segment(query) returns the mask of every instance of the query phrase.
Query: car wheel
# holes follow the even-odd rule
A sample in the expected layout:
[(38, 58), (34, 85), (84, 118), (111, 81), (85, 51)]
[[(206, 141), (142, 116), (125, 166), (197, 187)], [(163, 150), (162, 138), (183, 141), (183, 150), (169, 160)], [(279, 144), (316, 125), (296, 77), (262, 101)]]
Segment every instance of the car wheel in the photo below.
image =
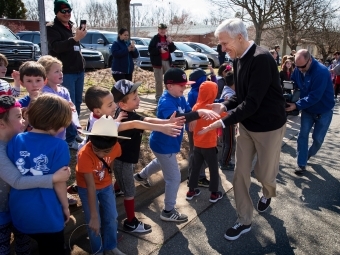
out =
[(111, 68), (112, 66), (112, 62), (113, 58), (114, 57), (110, 56), (108, 62), (108, 67)]
[(213, 67), (211, 68), (215, 68), (215, 65), (213, 60), (211, 59), (209, 59), (209, 64)]
[(188, 63), (189, 62), (185, 61), (186, 66), (185, 64), (185, 70), (189, 69)]

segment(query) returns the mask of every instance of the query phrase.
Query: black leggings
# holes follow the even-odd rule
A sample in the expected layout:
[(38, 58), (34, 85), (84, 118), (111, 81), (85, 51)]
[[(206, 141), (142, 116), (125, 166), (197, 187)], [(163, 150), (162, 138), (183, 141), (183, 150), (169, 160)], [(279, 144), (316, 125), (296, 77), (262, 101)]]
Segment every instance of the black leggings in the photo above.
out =
[(130, 74), (112, 74), (113, 77), (115, 81), (116, 82), (122, 79), (126, 79), (127, 80), (132, 81), (132, 77), (133, 75), (132, 73)]
[(15, 251), (17, 255), (29, 255), (31, 251), (31, 247), (30, 244), (31, 240), (29, 236), (22, 233), (15, 229), (11, 223), (7, 223), (9, 224), (0, 225), (0, 242), (1, 252), (0, 250), (1, 255), (10, 255), (11, 251), (10, 245), (11, 233), (12, 231), (14, 235), (15, 248)]
[(61, 255), (65, 253), (64, 244), (64, 230), (61, 230), (63, 231), (52, 233), (45, 233), (29, 234), (30, 237), (37, 241), (39, 250), (39, 254), (42, 255), (48, 254), (49, 255)]

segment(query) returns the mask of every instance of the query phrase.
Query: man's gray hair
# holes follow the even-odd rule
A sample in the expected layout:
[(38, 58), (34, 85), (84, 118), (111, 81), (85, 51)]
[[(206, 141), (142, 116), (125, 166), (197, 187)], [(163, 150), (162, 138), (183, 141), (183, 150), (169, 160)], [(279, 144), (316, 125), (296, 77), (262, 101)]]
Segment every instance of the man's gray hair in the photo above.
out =
[(230, 37), (234, 38), (239, 34), (241, 34), (245, 40), (248, 40), (248, 36), (247, 32), (246, 27), (242, 20), (238, 18), (233, 18), (231, 19), (227, 19), (222, 22), (217, 28), (214, 34), (217, 38), (221, 32), (226, 32)]

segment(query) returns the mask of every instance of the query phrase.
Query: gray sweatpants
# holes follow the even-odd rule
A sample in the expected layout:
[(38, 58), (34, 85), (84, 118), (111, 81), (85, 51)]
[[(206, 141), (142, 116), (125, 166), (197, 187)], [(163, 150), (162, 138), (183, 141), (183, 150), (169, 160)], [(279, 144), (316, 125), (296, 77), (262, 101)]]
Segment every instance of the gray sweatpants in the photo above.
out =
[(147, 178), (160, 170), (162, 170), (164, 178), (165, 184), (165, 190), (164, 209), (167, 211), (171, 211), (175, 207), (177, 195), (179, 187), (181, 180), (181, 176), (176, 157), (176, 153), (168, 154), (160, 154), (153, 151), (156, 158), (151, 161), (139, 174), (142, 178)]

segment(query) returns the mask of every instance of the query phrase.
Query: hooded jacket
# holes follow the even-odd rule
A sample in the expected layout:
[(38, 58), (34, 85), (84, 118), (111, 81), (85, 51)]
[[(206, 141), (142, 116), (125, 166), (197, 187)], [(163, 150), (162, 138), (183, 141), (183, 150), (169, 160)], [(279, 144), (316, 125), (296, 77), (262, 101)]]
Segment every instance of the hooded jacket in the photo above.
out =
[[(202, 135), (197, 134), (202, 128), (207, 126), (216, 121), (214, 120), (210, 120), (198, 119), (195, 127), (193, 136), (194, 142), (194, 146), (201, 148), (211, 148), (217, 146), (217, 134), (216, 130), (212, 130)], [(215, 82), (209, 81), (205, 81), (200, 85), (199, 90), (197, 101), (192, 110), (196, 111), (199, 109), (209, 109), (205, 106), (208, 104), (212, 104), (214, 101), (218, 92), (218, 88)], [(224, 113), (220, 116), (226, 116), (226, 113)]]

